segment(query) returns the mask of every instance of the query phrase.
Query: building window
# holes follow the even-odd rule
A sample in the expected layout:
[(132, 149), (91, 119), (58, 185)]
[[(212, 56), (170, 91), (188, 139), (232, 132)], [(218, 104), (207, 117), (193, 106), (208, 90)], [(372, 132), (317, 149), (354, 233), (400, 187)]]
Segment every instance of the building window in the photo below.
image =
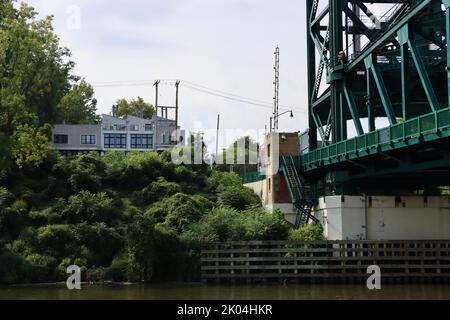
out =
[(96, 143), (96, 136), (94, 135), (82, 135), (81, 138), (81, 144), (84, 145), (95, 145)]
[(153, 135), (133, 134), (131, 136), (131, 149), (152, 149), (153, 147)]
[(139, 131), (139, 125), (131, 125), (130, 128), (131, 131), (135, 131), (135, 132)]
[(105, 134), (104, 137), (104, 147), (107, 149), (126, 149), (127, 145), (127, 135), (125, 134)]
[(125, 131), (127, 130), (127, 126), (126, 125), (118, 124), (116, 125), (114, 125), (115, 131)]
[(54, 135), (54, 144), (68, 144), (68, 135)]
[(151, 124), (145, 124), (144, 128), (145, 126), (145, 131), (153, 131), (153, 125)]

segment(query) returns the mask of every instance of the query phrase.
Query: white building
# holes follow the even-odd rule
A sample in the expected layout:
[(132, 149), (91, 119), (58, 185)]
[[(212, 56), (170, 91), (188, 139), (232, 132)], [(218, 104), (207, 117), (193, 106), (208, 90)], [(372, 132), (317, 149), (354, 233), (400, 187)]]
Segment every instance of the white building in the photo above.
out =
[(129, 152), (136, 151), (140, 152), (151, 151), (156, 151), (160, 152), (174, 147), (177, 143), (177, 138), (183, 139), (184, 133), (176, 134), (179, 129), (176, 125), (176, 121), (158, 117), (158, 121), (129, 116), (125, 119), (116, 118), (109, 115), (103, 115), (101, 124), (95, 125), (75, 125), (63, 124), (54, 126), (52, 134), (52, 147), (65, 155), (71, 155), (82, 152), (98, 151), (99, 153), (103, 153), (107, 151), (122, 151)]

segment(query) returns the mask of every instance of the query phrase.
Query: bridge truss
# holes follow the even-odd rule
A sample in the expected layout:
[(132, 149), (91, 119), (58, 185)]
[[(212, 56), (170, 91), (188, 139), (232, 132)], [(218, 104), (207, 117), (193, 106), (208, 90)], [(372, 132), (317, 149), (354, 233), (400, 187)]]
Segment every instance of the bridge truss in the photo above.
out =
[(378, 1), (350, 0), (306, 0), (307, 12), (307, 31), (309, 110), (309, 152), (301, 156), (302, 175), (326, 194), (342, 194), (367, 192), (387, 194), (396, 193), (436, 193), (438, 187), (448, 187), (450, 183), (450, 53), (447, 49), (450, 43), (450, 0), (382, 0)]

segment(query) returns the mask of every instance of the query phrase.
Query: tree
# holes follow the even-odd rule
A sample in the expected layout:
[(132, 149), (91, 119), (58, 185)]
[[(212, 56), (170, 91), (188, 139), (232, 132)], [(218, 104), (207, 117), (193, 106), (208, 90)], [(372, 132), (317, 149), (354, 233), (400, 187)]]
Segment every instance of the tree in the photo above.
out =
[(300, 229), (294, 230), (292, 230), (289, 236), (289, 240), (296, 241), (321, 241), (325, 240), (324, 233), (322, 226), (319, 224), (310, 224), (302, 226)]
[(259, 154), (260, 146), (258, 143), (254, 142), (252, 138), (248, 136), (237, 139), (227, 150), (226, 148), (223, 153), (218, 155), (217, 159), (221, 160), (224, 164), (220, 164), (217, 166), (220, 170), (225, 171), (229, 171), (232, 166), (233, 172), (240, 174), (244, 174), (248, 172), (257, 172), (258, 168), (257, 163), (259, 159)]
[(154, 115), (155, 111), (154, 107), (150, 104), (145, 102), (143, 98), (137, 97), (139, 98), (128, 101), (126, 99), (122, 99), (118, 100), (114, 106), (112, 107), (113, 115), (117, 117), (125, 118), (128, 116), (133, 116), (142, 118), (147, 119), (152, 119)]
[(75, 83), (70, 90), (61, 100), (57, 108), (58, 116), (58, 121), (64, 121), (71, 124), (97, 124), (100, 120), (98, 115), (96, 114), (97, 110), (97, 101), (94, 97), (94, 88), (83, 79), (79, 84)]
[(27, 112), (37, 115), (40, 125), (51, 123), (55, 120), (57, 104), (70, 88), (69, 80), (74, 78), (70, 74), (75, 64), (70, 60), (70, 50), (60, 47), (58, 38), (53, 31), (52, 21), (53, 17), (47, 17), (41, 20), (37, 19), (37, 12), (30, 6), (23, 4), (15, 10), (11, 2), (2, 0), (2, 13), (4, 14), (0, 28), (0, 129), (10, 135), (13, 130), (13, 122), (17, 115)]
[(53, 123), (56, 118), (56, 107), (61, 99), (70, 90), (70, 81), (77, 78), (71, 75), (74, 64), (70, 59), (70, 51), (66, 48), (60, 47), (59, 39), (53, 31), (52, 16), (40, 20), (36, 18), (38, 14), (31, 6), (22, 3), (19, 9), (14, 8), (12, 1), (0, 0), (0, 131), (5, 136), (1, 139), (10, 143), (0, 145), (0, 162), (9, 163), (5, 157), (12, 158), (19, 167), (23, 167), (27, 165), (37, 166), (41, 164), (48, 148), (49, 132), (49, 124)]
[(30, 166), (39, 166), (43, 161), (46, 156), (50, 146), (48, 135), (49, 128), (48, 125), (40, 128), (33, 127), (27, 124), (22, 125), (18, 125), (13, 135), (13, 144), (11, 152), (12, 157), (19, 168), (29, 165)]
[(233, 186), (226, 189), (219, 193), (219, 205), (230, 207), (239, 210), (244, 210), (249, 207), (260, 205), (260, 200), (256, 194), (252, 190), (242, 186)]

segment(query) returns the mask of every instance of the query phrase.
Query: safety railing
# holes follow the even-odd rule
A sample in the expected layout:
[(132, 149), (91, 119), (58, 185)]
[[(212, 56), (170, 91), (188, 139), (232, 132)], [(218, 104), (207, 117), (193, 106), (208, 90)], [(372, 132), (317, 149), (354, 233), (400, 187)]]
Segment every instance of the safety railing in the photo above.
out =
[[(302, 171), (308, 171), (312, 170), (322, 165), (324, 161), (335, 162), (339, 162), (340, 159), (345, 160), (346, 156), (360, 152), (385, 146), (389, 146), (398, 143), (405, 142), (412, 139), (416, 139), (420, 137), (439, 133), (450, 129), (450, 108), (447, 108), (428, 114), (385, 128), (360, 136), (315, 150), (301, 156)], [(438, 134), (434, 138), (439, 139)]]
[(257, 182), (262, 181), (266, 179), (266, 175), (264, 175), (258, 172), (254, 172), (252, 173), (248, 173), (240, 175), (242, 184), (248, 184)]

